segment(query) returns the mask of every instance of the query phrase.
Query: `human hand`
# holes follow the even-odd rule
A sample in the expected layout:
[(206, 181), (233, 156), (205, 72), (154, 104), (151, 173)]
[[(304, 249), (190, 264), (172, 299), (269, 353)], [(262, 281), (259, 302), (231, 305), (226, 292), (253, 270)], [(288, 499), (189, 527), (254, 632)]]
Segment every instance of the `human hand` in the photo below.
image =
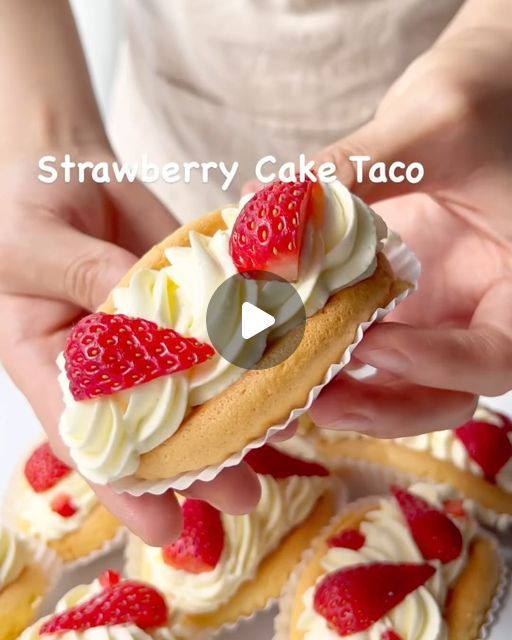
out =
[[(3, 207), (0, 225), (0, 358), (15, 383), (26, 396), (42, 424), (55, 451), (62, 459), (71, 464), (68, 452), (59, 436), (57, 427), (62, 405), (55, 360), (73, 323), (85, 312), (94, 310), (106, 297), (110, 290), (141, 254), (173, 230), (177, 224), (165, 208), (141, 183), (97, 184), (89, 180), (85, 182), (43, 184), (37, 180), (38, 155), (3, 164), (0, 170), (0, 191)], [(132, 530), (150, 544), (162, 545), (171, 541), (180, 532), (181, 514), (173, 492), (158, 496), (147, 495), (137, 498), (125, 494), (116, 495), (107, 487), (94, 486), (94, 490), (104, 504)], [(234, 513), (246, 512), (259, 499), (259, 484), (255, 475), (246, 465), (223, 471), (212, 483), (197, 482), (187, 494), (208, 501), (223, 510)], [(75, 160), (113, 161), (112, 153), (106, 143), (72, 151)], [(62, 155), (57, 149), (52, 155)]]
[[(311, 411), (314, 421), (325, 427), (354, 430), (381, 437), (394, 437), (453, 427), (470, 418), (478, 395), (497, 395), (512, 389), (512, 119), (512, 79), (510, 75), (512, 37), (504, 31), (488, 29), (470, 29), (440, 40), (431, 50), (413, 63), (389, 91), (372, 122), (317, 155), (317, 162), (335, 161), (338, 176), (354, 191), (375, 205), (390, 227), (398, 231), (423, 262), (419, 290), (383, 323), (371, 329), (355, 352), (355, 360), (378, 367), (378, 374), (362, 382), (343, 374), (324, 391)], [(420, 184), (370, 184), (367, 174), (362, 184), (355, 183), (354, 166), (346, 159), (352, 155), (369, 155), (373, 162), (421, 162), (425, 168), (425, 180)]]

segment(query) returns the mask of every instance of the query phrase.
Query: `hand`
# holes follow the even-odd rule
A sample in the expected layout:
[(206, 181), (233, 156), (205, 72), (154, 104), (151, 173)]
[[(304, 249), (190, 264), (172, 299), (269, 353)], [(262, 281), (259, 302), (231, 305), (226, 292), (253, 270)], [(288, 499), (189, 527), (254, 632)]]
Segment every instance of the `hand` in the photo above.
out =
[[(59, 437), (57, 425), (62, 408), (61, 393), (57, 383), (56, 356), (62, 349), (71, 325), (85, 312), (94, 310), (106, 297), (109, 291), (142, 253), (172, 231), (177, 225), (169, 213), (143, 185), (126, 183), (97, 184), (93, 182), (43, 184), (37, 180), (38, 155), (3, 166), (0, 172), (0, 191), (3, 211), (0, 221), (0, 357), (12, 379), (27, 397), (43, 426), (56, 453), (70, 465), (69, 453)], [(131, 529), (150, 544), (162, 545), (171, 541), (180, 531), (181, 515), (173, 492), (158, 496), (133, 497), (126, 494), (116, 495), (109, 488), (94, 486), (95, 490), (102, 502)], [(245, 464), (237, 468), (227, 470), (211, 483), (196, 483), (187, 494), (209, 501), (221, 509), (234, 513), (246, 512), (259, 498), (259, 484), (255, 475)], [(97, 162), (114, 160), (106, 143), (73, 152), (73, 158)]]
[[(472, 415), (477, 395), (497, 395), (512, 389), (512, 118), (512, 81), (509, 70), (512, 53), (512, 38), (496, 30), (473, 29), (442, 40), (412, 65), (386, 95), (373, 121), (319, 154), (316, 161), (335, 161), (341, 179), (375, 207), (392, 229), (398, 230), (423, 263), (419, 291), (406, 301), (387, 321), (371, 329), (355, 353), (356, 360), (378, 367), (377, 375), (362, 383), (343, 375), (325, 390), (311, 411), (315, 422), (324, 427), (355, 430), (381, 437), (401, 436), (457, 426)], [(425, 180), (419, 185), (370, 184), (366, 178), (363, 184), (356, 184), (353, 165), (346, 160), (351, 155), (370, 155), (373, 161), (420, 161), (425, 167)]]

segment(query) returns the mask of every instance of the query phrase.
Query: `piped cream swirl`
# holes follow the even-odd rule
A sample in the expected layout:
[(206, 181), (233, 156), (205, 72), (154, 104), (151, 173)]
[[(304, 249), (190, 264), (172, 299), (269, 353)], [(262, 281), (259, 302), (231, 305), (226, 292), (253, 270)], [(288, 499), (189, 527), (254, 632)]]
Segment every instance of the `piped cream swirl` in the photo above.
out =
[[(381, 640), (384, 631), (393, 630), (402, 638), (409, 640), (446, 640), (448, 636), (443, 616), (444, 606), (449, 589), (461, 573), (467, 558), (467, 550), (475, 532), (475, 526), (471, 517), (457, 523), (463, 536), (464, 550), (459, 558), (445, 565), (438, 562), (433, 562), (437, 570), (435, 574), (427, 583), (410, 594), (384, 617), (365, 631), (346, 637), (357, 640)], [(349, 566), (378, 562), (394, 562), (421, 563), (425, 562), (394, 499), (384, 498), (377, 509), (368, 513), (360, 528), (366, 539), (363, 547), (357, 551), (341, 548), (330, 548), (323, 557), (321, 563), (324, 572), (319, 581), (327, 574)], [(304, 610), (299, 619), (298, 626), (304, 635), (304, 640), (339, 640), (339, 634), (330, 628), (325, 618), (315, 611), (313, 604), (315, 587), (310, 587), (303, 596)], [(424, 484), (415, 484), (408, 490), (424, 499), (440, 509), (444, 501), (453, 498), (455, 494), (450, 487)]]
[[(24, 631), (18, 640), (140, 640), (176, 640), (170, 626), (158, 627), (152, 630), (143, 630), (133, 624), (126, 624), (94, 627), (83, 631), (67, 631), (63, 633), (40, 636), (39, 629), (50, 616), (46, 616)], [(90, 584), (80, 585), (72, 589), (60, 599), (55, 608), (55, 613), (62, 613), (90, 599), (101, 592), (102, 588), (97, 580)]]
[[(59, 379), (64, 395), (65, 408), (60, 423), (61, 434), (82, 474), (96, 483), (103, 484), (133, 475), (138, 466), (140, 455), (162, 443), (178, 429), (189, 408), (201, 404), (222, 392), (241, 376), (245, 371), (217, 354), (212, 359), (183, 373), (170, 376), (102, 398), (77, 402), (71, 396), (62, 357), (58, 360), (61, 371)], [(218, 230), (210, 237), (191, 231), (189, 235), (190, 246), (168, 248), (165, 254), (169, 264), (160, 270), (145, 269), (134, 274), (128, 286), (114, 290), (113, 299), (116, 312), (144, 318), (206, 342), (210, 342), (206, 326), (206, 314), (210, 298), (220, 285), (237, 272), (228, 250), (232, 226), (246, 199), (237, 207), (228, 207), (222, 212), (227, 228)], [(374, 212), (338, 182), (324, 186), (325, 204), (322, 224), (318, 227), (311, 223), (306, 230), (298, 281), (294, 285), (304, 304), (307, 316), (311, 316), (323, 307), (333, 293), (372, 275), (376, 267), (376, 255), (387, 232), (385, 225)], [(265, 299), (268, 286), (248, 280), (235, 284), (234, 296), (267, 309), (277, 318), (271, 334), (277, 336), (289, 330), (296, 308), (282, 299), (274, 311)], [(253, 356), (255, 347), (237, 336), (240, 319), (235, 312), (231, 317), (220, 319), (233, 354), (249, 348)], [(264, 351), (268, 336), (261, 333), (260, 353)]]
[(26, 565), (26, 550), (23, 541), (19, 540), (15, 533), (5, 527), (0, 526), (0, 592), (14, 582), (21, 574)]
[(304, 521), (328, 486), (329, 479), (324, 477), (303, 477), (295, 476), (285, 479), (277, 480), (269, 476), (259, 476), (262, 489), (261, 499), (256, 509), (249, 514), (237, 516), (222, 513), (222, 521), (225, 534), (223, 552), (218, 564), (213, 570), (198, 574), (194, 574), (174, 568), (164, 563), (161, 549), (140, 544), (140, 563), (131, 577), (146, 580), (156, 585), (168, 598), (173, 608), (186, 613), (197, 614), (213, 611), (232, 597), (243, 583), (253, 579), (261, 562), (295, 526)]
[[(78, 530), (92, 510), (98, 503), (96, 496), (85, 480), (76, 472), (71, 472), (53, 487), (43, 492), (35, 492), (23, 477), (19, 507), (17, 511), (17, 523), (23, 534), (36, 537), (46, 541), (59, 539), (71, 532)], [(69, 496), (76, 509), (75, 513), (69, 517), (63, 517), (52, 510), (51, 505), (53, 499), (62, 494)]]

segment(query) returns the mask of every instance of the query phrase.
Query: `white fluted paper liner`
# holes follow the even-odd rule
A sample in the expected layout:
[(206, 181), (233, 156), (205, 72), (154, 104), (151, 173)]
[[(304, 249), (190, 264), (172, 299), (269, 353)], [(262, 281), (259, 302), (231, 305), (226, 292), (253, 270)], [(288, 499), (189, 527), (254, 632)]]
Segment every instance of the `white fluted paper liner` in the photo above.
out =
[[(396, 470), (374, 462), (342, 458), (335, 466), (337, 471), (346, 483), (349, 494), (352, 499), (365, 495), (386, 493), (391, 485), (409, 486), (417, 482), (429, 482), (435, 484), (439, 484), (425, 476), (421, 476)], [(504, 513), (498, 513), (481, 505), (475, 500), (463, 494), (455, 487), (451, 487), (456, 495), (461, 498), (466, 509), (470, 513), (483, 525), (501, 533), (509, 531), (512, 527), (512, 515)], [(330, 464), (323, 460), (322, 462), (332, 469), (332, 458)]]
[[(312, 560), (320, 544), (329, 536), (331, 531), (338, 521), (352, 511), (374, 508), (385, 495), (374, 495), (356, 500), (348, 504), (337, 514), (330, 521), (313, 541), (310, 547), (303, 554), (299, 564), (291, 575), (281, 597), (279, 604), (279, 611), (274, 622), (274, 635), (273, 640), (290, 640), (291, 615), (294, 597), (301, 577), (306, 567)], [(489, 635), (498, 618), (506, 597), (509, 586), (510, 568), (496, 539), (489, 534), (479, 531), (479, 535), (486, 537), (492, 541), (499, 559), (500, 577), (494, 596), (484, 621), (475, 640), (489, 640)]]
[[(180, 623), (178, 615), (176, 627), (176, 631), (179, 637), (185, 640), (207, 640), (216, 636), (221, 632), (233, 630), (237, 628), (241, 622), (252, 622), (257, 615), (264, 611), (268, 611), (278, 603), (279, 597), (275, 598), (269, 598), (264, 606), (248, 615), (241, 617), (234, 622), (225, 624), (218, 628), (209, 628), (201, 630), (193, 628), (189, 628)], [(125, 548), (125, 558), (124, 573), (127, 578), (145, 581), (149, 582), (149, 578), (141, 571), (143, 543), (139, 538), (132, 534), (129, 534), (127, 544)], [(347, 492), (343, 483), (337, 478), (333, 478), (331, 489), (335, 499), (335, 511), (338, 511), (345, 506), (347, 497)], [(276, 548), (286, 537), (296, 526), (284, 535)], [(307, 519), (312, 511), (304, 518)], [(266, 559), (262, 557), (261, 562)], [(317, 502), (312, 509), (315, 509)], [(301, 527), (300, 523), (297, 527)]]
[(353, 351), (361, 341), (366, 330), (374, 323), (381, 320), (390, 313), (416, 289), (420, 273), (420, 265), (415, 255), (396, 234), (392, 233), (386, 240), (382, 251), (389, 261), (396, 278), (411, 283), (411, 287), (402, 292), (384, 308), (379, 308), (374, 312), (369, 320), (359, 325), (353, 342), (345, 351), (340, 361), (331, 365), (326, 373), (322, 382), (311, 389), (306, 404), (302, 407), (294, 409), (284, 423), (270, 427), (265, 435), (251, 442), (240, 451), (232, 455), (219, 465), (209, 466), (203, 469), (181, 474), (173, 478), (155, 481), (142, 480), (132, 476), (121, 479), (111, 484), (112, 488), (117, 492), (125, 492), (138, 496), (144, 493), (161, 494), (170, 489), (181, 491), (187, 490), (195, 481), (211, 481), (225, 468), (238, 465), (250, 450), (263, 446), (277, 433), (285, 429), (290, 423), (298, 418), (309, 409), (324, 387), (349, 363)]
[(46, 596), (51, 593), (54, 588), (63, 574), (64, 568), (62, 561), (55, 552), (36, 540), (23, 538), (17, 534), (24, 544), (27, 551), (27, 564), (37, 565), (45, 576), (46, 580), (46, 585), (45, 592), (34, 604), (34, 619), (38, 617), (43, 609), (45, 604)]
[[(23, 531), (19, 527), (19, 502), (22, 498), (24, 492), (28, 491), (23, 473), (25, 461), (33, 449), (44, 441), (35, 443), (35, 444), (16, 466), (11, 476), (1, 504), (0, 513), (1, 520), (14, 531), (21, 538), (28, 541), (32, 541), (40, 545), (48, 546), (51, 541)], [(126, 528), (120, 525), (113, 537), (104, 541), (99, 548), (84, 556), (75, 560), (66, 562), (61, 560), (65, 571), (70, 571), (84, 566), (103, 556), (108, 554), (124, 545), (126, 538)], [(75, 531), (81, 529), (79, 525)]]

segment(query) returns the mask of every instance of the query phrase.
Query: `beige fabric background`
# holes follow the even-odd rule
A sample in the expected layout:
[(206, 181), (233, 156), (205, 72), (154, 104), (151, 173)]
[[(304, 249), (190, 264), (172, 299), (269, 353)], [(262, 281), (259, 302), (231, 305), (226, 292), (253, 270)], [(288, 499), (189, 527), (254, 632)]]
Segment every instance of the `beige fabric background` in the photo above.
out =
[(229, 194), (220, 193), (221, 177), (204, 186), (197, 178), (192, 185), (158, 183), (153, 186), (157, 194), (183, 221), (238, 197), (241, 185), (253, 176), (256, 160), (270, 153), (282, 161), (295, 159), (300, 152), (311, 153), (361, 125), (371, 117), (386, 89), (405, 67), (431, 44), (460, 7), (461, 0), (125, 0), (126, 40), (123, 46), (111, 114), (111, 136), (121, 159), (135, 161), (145, 152), (154, 163), (183, 160), (241, 162), (241, 168)]

